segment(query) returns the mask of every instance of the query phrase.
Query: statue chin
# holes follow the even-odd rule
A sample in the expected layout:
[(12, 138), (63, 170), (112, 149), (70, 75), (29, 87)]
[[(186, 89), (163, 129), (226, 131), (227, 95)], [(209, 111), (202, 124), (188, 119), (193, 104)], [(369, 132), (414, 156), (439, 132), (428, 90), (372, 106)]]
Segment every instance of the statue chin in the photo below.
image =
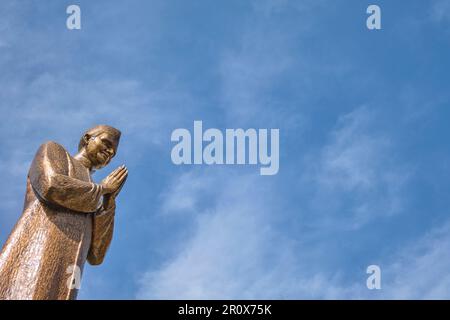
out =
[(106, 162), (97, 162), (97, 163), (93, 165), (94, 169), (98, 170), (103, 168), (110, 162), (108, 161)]
[(91, 160), (93, 167), (93, 168), (97, 170), (103, 168), (107, 165), (108, 165), (111, 159), (112, 158), (107, 157), (105, 160), (105, 158), (100, 156), (96, 156), (95, 158)]

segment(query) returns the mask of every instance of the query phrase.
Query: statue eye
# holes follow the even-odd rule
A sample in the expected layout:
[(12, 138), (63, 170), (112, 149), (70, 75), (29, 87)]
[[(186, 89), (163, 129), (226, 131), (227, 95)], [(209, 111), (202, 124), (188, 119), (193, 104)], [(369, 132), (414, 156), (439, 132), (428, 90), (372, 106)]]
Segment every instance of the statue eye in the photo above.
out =
[(112, 146), (110, 141), (103, 139), (102, 142), (109, 148)]

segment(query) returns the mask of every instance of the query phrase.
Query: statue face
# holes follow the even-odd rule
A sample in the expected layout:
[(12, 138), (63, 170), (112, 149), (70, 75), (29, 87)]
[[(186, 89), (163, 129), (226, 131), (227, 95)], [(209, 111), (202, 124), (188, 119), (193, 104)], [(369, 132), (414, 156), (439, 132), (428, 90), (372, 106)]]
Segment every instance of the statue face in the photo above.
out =
[(94, 137), (87, 137), (88, 139), (87, 143), (85, 147), (87, 155), (92, 164), (95, 169), (99, 169), (104, 167), (109, 163), (116, 153), (117, 145), (112, 137), (107, 133), (102, 133)]

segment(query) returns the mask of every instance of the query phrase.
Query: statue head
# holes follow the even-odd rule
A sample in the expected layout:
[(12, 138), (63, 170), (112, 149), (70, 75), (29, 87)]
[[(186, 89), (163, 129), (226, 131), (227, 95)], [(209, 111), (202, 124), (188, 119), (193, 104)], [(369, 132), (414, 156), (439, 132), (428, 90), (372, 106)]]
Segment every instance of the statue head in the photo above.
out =
[(121, 134), (119, 130), (107, 125), (98, 125), (86, 131), (80, 140), (78, 148), (79, 152), (83, 151), (91, 163), (93, 168), (98, 169), (105, 167), (116, 154)]

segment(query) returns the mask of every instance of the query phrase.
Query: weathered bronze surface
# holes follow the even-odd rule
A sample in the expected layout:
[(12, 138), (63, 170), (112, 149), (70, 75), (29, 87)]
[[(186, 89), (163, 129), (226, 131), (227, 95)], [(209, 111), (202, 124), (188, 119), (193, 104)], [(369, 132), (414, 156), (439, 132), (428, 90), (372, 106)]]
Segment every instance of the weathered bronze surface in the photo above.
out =
[(54, 142), (47, 142), (40, 147), (31, 165), (29, 172), (23, 213), (3, 248), (0, 257), (0, 299), (75, 299), (78, 289), (70, 284), (77, 273), (69, 270), (82, 270), (86, 260), (92, 265), (101, 264), (112, 238), (115, 212), (115, 200), (126, 180), (128, 173), (126, 166), (118, 167), (99, 184), (94, 183), (91, 178), (91, 172), (107, 165), (116, 154), (121, 132), (113, 127), (102, 125), (88, 130), (80, 140), (78, 154), (73, 157), (60, 145)]

